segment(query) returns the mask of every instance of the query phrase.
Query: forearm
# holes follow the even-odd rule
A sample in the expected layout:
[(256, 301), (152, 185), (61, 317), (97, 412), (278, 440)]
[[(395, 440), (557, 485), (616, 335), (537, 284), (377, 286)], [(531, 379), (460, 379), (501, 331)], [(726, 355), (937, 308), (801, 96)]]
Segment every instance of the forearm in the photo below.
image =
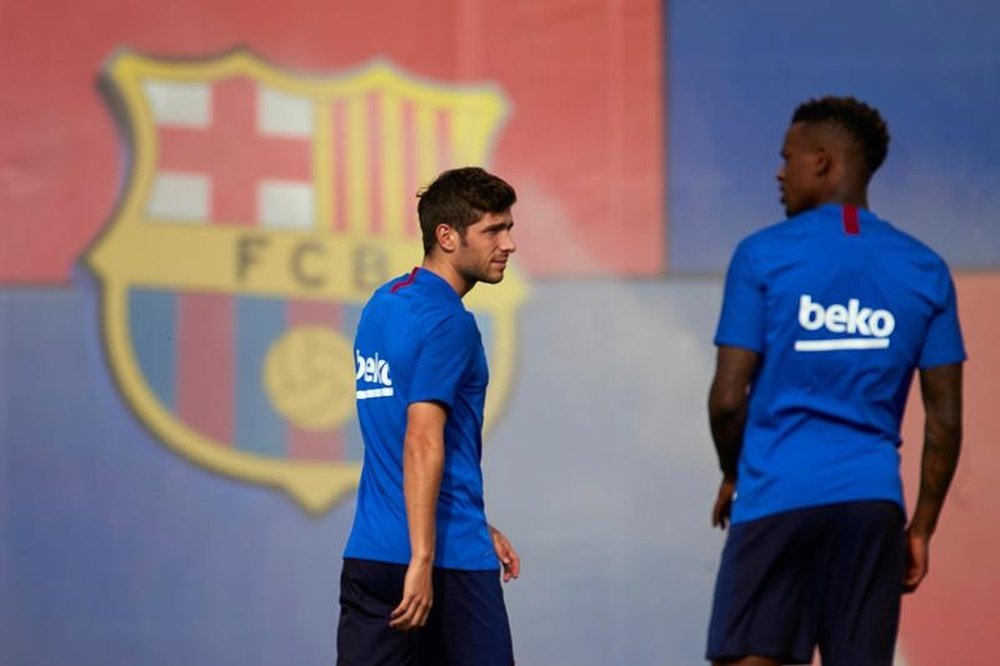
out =
[(743, 438), (747, 415), (747, 406), (745, 400), (734, 402), (724, 406), (716, 399), (714, 390), (710, 402), (710, 429), (721, 469), (726, 478), (735, 479), (737, 475), (738, 462), (742, 446)]
[(412, 560), (433, 564), (436, 536), (436, 510), (444, 463), (444, 438), (425, 435), (414, 435), (408, 433), (404, 442), (403, 481)]
[(720, 346), (717, 355), (717, 365), (709, 395), (708, 407), (711, 433), (721, 468), (727, 480), (736, 480), (738, 465), (748, 413), (750, 384), (761, 356), (752, 350), (728, 346)]
[(920, 488), (917, 503), (909, 529), (910, 535), (927, 538), (933, 534), (958, 461), (962, 435), (962, 364), (952, 364), (920, 370), (921, 391), (925, 410), (924, 446), (922, 456)]
[(949, 426), (937, 425), (929, 421), (925, 428), (925, 438), (922, 456), (920, 487), (916, 506), (910, 528), (911, 533), (920, 536), (929, 537), (934, 533), (943, 504), (955, 472), (960, 451), (961, 435), (961, 425), (956, 423)]

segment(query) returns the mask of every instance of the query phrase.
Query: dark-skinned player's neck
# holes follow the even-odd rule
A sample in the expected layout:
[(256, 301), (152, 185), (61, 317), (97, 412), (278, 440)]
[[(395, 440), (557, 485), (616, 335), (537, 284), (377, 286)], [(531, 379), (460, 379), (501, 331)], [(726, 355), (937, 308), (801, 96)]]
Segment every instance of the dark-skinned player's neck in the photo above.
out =
[(425, 254), (421, 268), (434, 273), (446, 281), (454, 290), (458, 294), (461, 299), (470, 291), (476, 282), (470, 282), (458, 272), (441, 251)]
[(843, 183), (839, 186), (835, 187), (821, 198), (816, 206), (827, 204), (836, 204), (854, 206), (859, 208), (868, 209), (867, 187), (864, 185), (859, 186), (854, 184)]

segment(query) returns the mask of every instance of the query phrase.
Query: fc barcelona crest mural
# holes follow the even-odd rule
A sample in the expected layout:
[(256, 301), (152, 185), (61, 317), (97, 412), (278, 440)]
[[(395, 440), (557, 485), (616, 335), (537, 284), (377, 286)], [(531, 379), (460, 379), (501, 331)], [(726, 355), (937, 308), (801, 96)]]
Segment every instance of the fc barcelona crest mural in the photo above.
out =
[[(197, 465), (244, 482), (281, 489), (312, 515), (322, 514), (356, 486), (361, 464), (361, 442), (354, 421), (353, 331), (363, 304), (376, 286), (420, 263), (422, 251), (414, 194), (442, 170), (461, 165), (489, 165), (492, 147), (509, 110), (502, 90), (495, 85), (457, 86), (422, 78), (379, 60), (344, 71), (306, 74), (283, 71), (244, 49), (216, 57), (188, 60), (154, 58), (123, 51), (106, 63), (103, 86), (121, 127), (128, 168), (117, 208), (86, 259), (100, 280), (103, 335), (110, 369), (133, 412), (166, 446)], [(511, 385), (516, 339), (516, 315), (527, 289), (516, 270), (499, 289), (475, 291), (465, 300), (480, 322), (492, 372), (486, 417), (488, 427), (500, 411)]]

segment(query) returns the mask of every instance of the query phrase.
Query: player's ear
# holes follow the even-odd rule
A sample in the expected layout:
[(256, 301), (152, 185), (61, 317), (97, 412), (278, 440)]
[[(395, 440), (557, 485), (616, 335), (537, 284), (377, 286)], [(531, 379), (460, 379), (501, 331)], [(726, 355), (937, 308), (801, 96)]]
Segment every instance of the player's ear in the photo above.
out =
[(813, 163), (815, 175), (820, 176), (826, 175), (830, 170), (832, 166), (832, 156), (829, 150), (823, 146), (819, 146), (815, 148), (813, 155)]
[(452, 252), (456, 249), (458, 240), (457, 230), (445, 223), (439, 223), (435, 228), (435, 235), (439, 246), (446, 252)]

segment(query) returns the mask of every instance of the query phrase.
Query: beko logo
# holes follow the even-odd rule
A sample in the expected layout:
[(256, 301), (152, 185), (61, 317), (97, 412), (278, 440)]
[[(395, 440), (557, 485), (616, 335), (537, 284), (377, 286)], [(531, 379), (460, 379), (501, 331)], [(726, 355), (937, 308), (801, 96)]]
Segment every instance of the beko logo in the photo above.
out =
[(380, 358), (377, 352), (371, 357), (363, 356), (359, 350), (355, 350), (356, 380), (378, 385), (378, 388), (358, 389), (356, 395), (357, 399), (363, 399), (393, 396), (394, 392), (390, 375), (390, 367), (387, 361)]
[(880, 349), (888, 348), (890, 343), (889, 337), (895, 328), (895, 318), (891, 312), (885, 309), (874, 309), (861, 306), (860, 299), (850, 298), (846, 305), (836, 303), (825, 306), (813, 300), (811, 294), (801, 294), (797, 321), (806, 331), (817, 331), (824, 329), (832, 333), (848, 334), (852, 336), (824, 339), (796, 340), (794, 350), (803, 352), (818, 351)]

